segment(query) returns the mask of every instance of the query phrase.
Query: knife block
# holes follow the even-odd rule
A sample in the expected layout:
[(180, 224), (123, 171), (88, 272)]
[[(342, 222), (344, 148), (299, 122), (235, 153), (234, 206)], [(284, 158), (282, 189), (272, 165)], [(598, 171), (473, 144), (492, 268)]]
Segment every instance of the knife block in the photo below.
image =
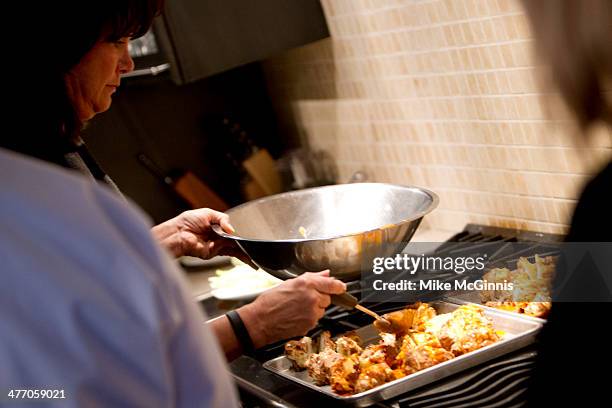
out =
[(226, 211), (229, 207), (217, 194), (192, 172), (187, 171), (182, 175), (174, 180), (173, 187), (178, 194), (194, 208), (210, 208), (219, 211)]
[(250, 178), (246, 182), (243, 189), (247, 200), (280, 193), (282, 190), (282, 182), (274, 160), (266, 149), (260, 149), (243, 162), (243, 166), (246, 170)]

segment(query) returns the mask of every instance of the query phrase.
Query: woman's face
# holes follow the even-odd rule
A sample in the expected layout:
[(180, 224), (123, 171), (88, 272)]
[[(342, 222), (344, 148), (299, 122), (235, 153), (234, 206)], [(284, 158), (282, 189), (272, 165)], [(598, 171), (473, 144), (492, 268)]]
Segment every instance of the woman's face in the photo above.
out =
[(120, 75), (134, 70), (134, 64), (128, 52), (129, 37), (125, 37), (116, 42), (100, 41), (89, 50), (80, 61), (65, 77), (68, 95), (71, 100), (80, 120), (84, 122), (92, 118), (95, 114), (108, 110), (111, 104), (111, 96), (116, 90), (120, 83)]

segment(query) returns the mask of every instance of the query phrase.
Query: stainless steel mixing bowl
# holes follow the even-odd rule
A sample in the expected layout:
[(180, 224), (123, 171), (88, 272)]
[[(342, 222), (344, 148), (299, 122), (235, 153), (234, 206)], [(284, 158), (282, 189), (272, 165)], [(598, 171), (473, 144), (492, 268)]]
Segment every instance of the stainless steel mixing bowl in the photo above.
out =
[(292, 278), (306, 271), (316, 271), (330, 269), (331, 275), (343, 280), (359, 279), (363, 266), (367, 264), (369, 255), (390, 256), (402, 250), (413, 235), (424, 216), (438, 206), (437, 194), (422, 188), (379, 183), (353, 183), (312, 188), (274, 195), (251, 201), (228, 210), (231, 222), (237, 231), (233, 234), (224, 233), (219, 226), (213, 226), (214, 231), (221, 236), (235, 240), (260, 268), (282, 279)]

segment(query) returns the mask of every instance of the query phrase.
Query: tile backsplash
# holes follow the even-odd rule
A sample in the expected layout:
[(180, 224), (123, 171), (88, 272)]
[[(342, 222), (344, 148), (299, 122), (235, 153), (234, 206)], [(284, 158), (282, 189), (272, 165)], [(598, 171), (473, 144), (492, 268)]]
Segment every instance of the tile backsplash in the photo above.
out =
[(264, 62), (271, 95), (280, 115), (284, 130), (312, 148), (327, 150), (336, 160), (341, 180), (346, 180), (357, 170), (364, 170), (373, 181), (424, 186), (440, 195), (440, 206), (424, 220), (430, 227), (443, 230), (460, 230), (468, 222), (558, 233), (566, 233), (571, 215), (584, 183), (610, 159), (612, 150), (611, 131), (607, 128), (596, 129), (587, 143), (579, 134), (553, 92), (545, 92), (540, 84), (548, 71), (534, 57), (532, 36), (520, 2), (515, 0), (322, 0), (332, 38), (287, 52)]

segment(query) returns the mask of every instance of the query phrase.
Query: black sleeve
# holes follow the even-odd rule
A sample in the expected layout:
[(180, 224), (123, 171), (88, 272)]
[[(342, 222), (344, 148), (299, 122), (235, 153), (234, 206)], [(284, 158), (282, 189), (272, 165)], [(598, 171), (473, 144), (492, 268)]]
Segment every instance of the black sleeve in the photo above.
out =
[(566, 238), (567, 242), (608, 242), (612, 241), (612, 205), (611, 201), (612, 195), (612, 161), (607, 167), (589, 182), (583, 191), (575, 209), (571, 224), (570, 231)]
[[(607, 376), (601, 374), (601, 370), (612, 366), (612, 355), (609, 351), (604, 328), (609, 325), (609, 317), (612, 313), (612, 303), (610, 294), (602, 279), (601, 273), (588, 260), (579, 265), (571, 274), (572, 281), (562, 293), (555, 295), (554, 299), (563, 301), (554, 303), (547, 321), (537, 339), (538, 355), (531, 375), (527, 398), (529, 407), (560, 406), (600, 406), (610, 399), (610, 383)], [(610, 191), (612, 187), (612, 163), (587, 184), (575, 209), (567, 242), (612, 242)], [(586, 302), (570, 301), (572, 297), (583, 298), (585, 293), (594, 301)], [(612, 273), (612, 270), (603, 272)]]

